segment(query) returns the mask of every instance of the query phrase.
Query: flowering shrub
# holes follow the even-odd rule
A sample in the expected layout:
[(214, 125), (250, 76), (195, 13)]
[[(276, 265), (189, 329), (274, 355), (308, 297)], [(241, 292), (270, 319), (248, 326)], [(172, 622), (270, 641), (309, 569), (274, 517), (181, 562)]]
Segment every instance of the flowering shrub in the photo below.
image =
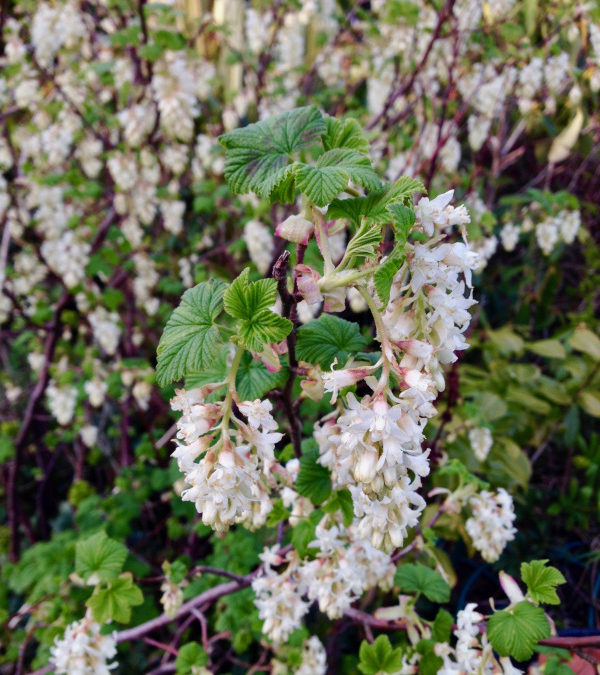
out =
[[(549, 1), (251, 2), (215, 0), (209, 13), (198, 12), (199, 3), (18, 1), (2, 13), (0, 176), (0, 342), (2, 355), (0, 449), (6, 526), (0, 529), (2, 672), (101, 673), (107, 671), (201, 673), (516, 673), (539, 651), (572, 644), (558, 629), (595, 625), (593, 545), (600, 459), (594, 423), (600, 416), (597, 213), (599, 192), (597, 96), (600, 85), (600, 13), (590, 4)], [(563, 651), (547, 661), (567, 673)]]

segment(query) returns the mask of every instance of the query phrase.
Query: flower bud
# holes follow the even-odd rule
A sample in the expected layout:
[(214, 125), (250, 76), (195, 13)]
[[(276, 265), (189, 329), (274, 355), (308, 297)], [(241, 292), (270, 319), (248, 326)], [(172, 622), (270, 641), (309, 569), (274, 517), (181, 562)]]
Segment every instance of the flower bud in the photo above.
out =
[(277, 236), (283, 239), (303, 245), (307, 245), (310, 237), (314, 229), (314, 224), (306, 219), (299, 215), (292, 215), (277, 226), (275, 231)]
[(354, 470), (355, 481), (367, 483), (374, 479), (376, 472), (376, 467), (378, 460), (377, 452), (365, 451), (360, 456)]

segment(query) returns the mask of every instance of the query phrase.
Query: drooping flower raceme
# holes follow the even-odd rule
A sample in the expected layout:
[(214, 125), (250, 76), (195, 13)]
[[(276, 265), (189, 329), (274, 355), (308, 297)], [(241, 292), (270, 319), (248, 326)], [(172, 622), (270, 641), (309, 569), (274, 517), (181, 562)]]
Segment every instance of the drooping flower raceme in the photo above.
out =
[(473, 514), (466, 522), (466, 529), (471, 538), (476, 549), (480, 551), (484, 559), (489, 562), (495, 562), (500, 556), (508, 541), (514, 539), (516, 530), (513, 526), (515, 516), (512, 497), (504, 488), (499, 488), (496, 494), (485, 490), (472, 497), (469, 502)]
[[(278, 427), (270, 414), (270, 403), (258, 401), (240, 403), (239, 410), (248, 414), (248, 424), (227, 413), (224, 403), (204, 403), (205, 389), (193, 389), (189, 391), (179, 390), (171, 403), (172, 409), (184, 413), (178, 421), (177, 448), (173, 453), (189, 487), (182, 492), (182, 499), (194, 503), (204, 522), (218, 531), (226, 531), (232, 523), (242, 523), (251, 530), (263, 525), (272, 506), (267, 489), (266, 478), (274, 461), (273, 449), (283, 435), (273, 431)], [(231, 429), (229, 425), (230, 418), (235, 426)]]
[(84, 618), (71, 624), (67, 628), (61, 640), (57, 638), (54, 645), (51, 649), (51, 661), (58, 675), (108, 675), (112, 669), (117, 667), (117, 663), (108, 663), (116, 654), (116, 640), (114, 635), (100, 635), (101, 626), (93, 620), (89, 611)]

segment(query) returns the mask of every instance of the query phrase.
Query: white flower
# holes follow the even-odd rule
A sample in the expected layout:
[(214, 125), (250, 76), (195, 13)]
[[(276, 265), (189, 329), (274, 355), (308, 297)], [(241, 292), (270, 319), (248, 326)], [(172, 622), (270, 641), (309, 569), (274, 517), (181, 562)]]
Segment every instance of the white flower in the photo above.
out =
[(471, 447), (476, 458), (482, 462), (486, 459), (493, 444), (493, 440), (491, 432), (487, 427), (482, 427), (478, 428), (470, 429), (468, 436)]
[(58, 675), (108, 675), (112, 669), (117, 668), (117, 663), (106, 663), (116, 655), (116, 634), (106, 635), (100, 635), (100, 625), (93, 620), (89, 611), (84, 618), (69, 625), (62, 639), (56, 638), (55, 643), (51, 648), (51, 655), (50, 660)]
[(502, 229), (500, 235), (501, 242), (503, 247), (507, 252), (511, 252), (515, 249), (519, 239), (520, 228), (511, 223), (507, 223)]
[(443, 228), (448, 225), (448, 216), (445, 211), (446, 207), (450, 204), (454, 194), (454, 190), (450, 190), (442, 194), (431, 200), (424, 196), (418, 203), (415, 209), (416, 218), (421, 225), (428, 236), (433, 236), (434, 231), (434, 227)]
[(512, 497), (502, 487), (496, 493), (483, 490), (477, 495), (472, 497), (469, 502), (473, 514), (466, 522), (466, 529), (471, 538), (476, 549), (480, 551), (484, 559), (489, 562), (495, 562), (500, 556), (508, 541), (514, 539), (516, 530), (513, 526), (515, 517)]
[(289, 241), (300, 244), (307, 245), (309, 239), (314, 229), (314, 224), (303, 217), (299, 215), (292, 215), (277, 226), (275, 231), (278, 236)]
[(319, 639), (315, 636), (311, 636), (308, 640), (305, 640), (302, 646), (302, 662), (299, 668), (295, 669), (295, 675), (325, 675), (327, 668), (327, 661), (325, 648)]
[(554, 219), (551, 218), (536, 225), (536, 236), (538, 244), (546, 256), (549, 255), (558, 241), (559, 237), (558, 229)]
[(178, 611), (183, 604), (184, 596), (182, 588), (177, 584), (166, 578), (161, 585), (162, 596), (161, 596), (160, 601), (166, 615), (172, 619), (174, 619)]
[(81, 428), (80, 433), (81, 438), (84, 444), (88, 447), (93, 447), (96, 443), (98, 433), (98, 429), (96, 426), (88, 424)]
[(265, 431), (272, 431), (277, 429), (277, 424), (270, 413), (273, 407), (271, 401), (263, 401), (257, 399), (253, 401), (247, 401), (241, 402), (238, 406), (239, 409), (248, 419), (249, 424), (256, 429), (261, 428)]
[(579, 210), (571, 211), (567, 211), (563, 210), (557, 214), (556, 220), (559, 225), (561, 239), (567, 244), (572, 244), (574, 241), (581, 224), (581, 216)]
[(66, 426), (70, 423), (73, 417), (77, 398), (77, 388), (70, 386), (58, 386), (55, 382), (51, 380), (46, 390), (48, 405), (52, 414), (56, 419), (60, 425)]
[(270, 230), (264, 224), (257, 220), (249, 220), (244, 227), (244, 237), (250, 258), (254, 263), (261, 274), (266, 274), (273, 257), (273, 237)]
[(90, 403), (93, 407), (100, 407), (104, 401), (108, 387), (107, 381), (94, 378), (84, 383), (84, 389), (87, 395)]
[(309, 604), (303, 600), (295, 583), (286, 574), (278, 575), (273, 575), (257, 577), (251, 584), (256, 596), (255, 603), (260, 617), (263, 621), (263, 632), (276, 644), (285, 643), (290, 634), (301, 626), (301, 620), (308, 610)]

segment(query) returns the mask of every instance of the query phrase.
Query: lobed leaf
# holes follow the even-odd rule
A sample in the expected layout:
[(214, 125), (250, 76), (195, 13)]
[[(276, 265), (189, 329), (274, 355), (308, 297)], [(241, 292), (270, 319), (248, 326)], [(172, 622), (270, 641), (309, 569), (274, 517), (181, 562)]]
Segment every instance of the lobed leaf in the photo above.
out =
[(535, 647), (540, 640), (548, 638), (550, 634), (550, 625), (542, 609), (533, 605), (527, 601), (522, 601), (508, 609), (495, 612), (488, 621), (487, 630), (489, 641), (500, 656), (511, 656), (520, 661), (525, 661), (531, 657)]
[(158, 346), (156, 374), (158, 385), (163, 386), (190, 373), (203, 370), (211, 364), (216, 357), (221, 339), (221, 333), (215, 323), (223, 307), (222, 302), (226, 284), (220, 281), (210, 280), (201, 283), (185, 292), (182, 297), (180, 305), (175, 309), (166, 325)]
[(366, 347), (366, 340), (360, 333), (358, 324), (347, 321), (338, 317), (326, 314), (322, 314), (319, 318), (306, 323), (298, 329), (296, 351), (298, 359), (309, 363), (316, 364), (327, 369), (331, 366), (336, 357), (340, 363), (345, 363), (351, 354), (355, 354)]

